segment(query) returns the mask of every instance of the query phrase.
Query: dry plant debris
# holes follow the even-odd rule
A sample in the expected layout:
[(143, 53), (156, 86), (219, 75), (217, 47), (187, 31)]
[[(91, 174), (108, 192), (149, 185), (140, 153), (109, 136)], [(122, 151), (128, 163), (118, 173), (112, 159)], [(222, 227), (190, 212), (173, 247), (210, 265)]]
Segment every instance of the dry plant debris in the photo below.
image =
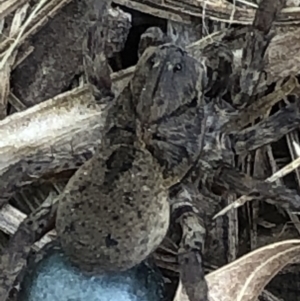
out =
[(24, 1), (5, 1), (1, 4), (0, 11), (2, 15), (1, 19), (3, 22), (8, 18), (8, 14), (15, 10), (13, 19), (10, 25), (8, 35), (2, 34), (0, 41), (0, 73), (1, 83), (0, 92), (1, 90), (0, 99), (0, 118), (3, 119), (6, 115), (7, 105), (10, 98), (10, 75), (14, 68), (31, 53), (33, 49), (29, 48), (21, 53), (18, 58), (18, 50), (25, 40), (29, 38), (47, 23), (48, 19), (52, 17), (65, 5), (71, 1), (52, 1), (40, 0), (32, 7)]
[[(0, 129), (2, 140), (0, 147), (0, 182), (1, 204), (12, 198), (16, 189), (35, 181), (49, 173), (55, 174), (63, 170), (75, 169), (93, 155), (95, 147), (101, 142), (102, 108), (91, 102), (92, 97), (91, 92), (86, 86), (68, 92), (19, 113), (6, 117), (7, 105), (14, 97), (10, 90), (10, 75), (14, 68), (32, 52), (33, 48), (27, 48), (25, 52), (18, 53), (18, 49), (35, 33), (45, 25), (68, 1), (45, 1), (41, 0), (32, 7), (25, 1), (3, 1), (0, 5), (0, 16), (9, 20), (9, 31), (3, 31), (4, 38), (0, 40), (1, 76)], [(256, 250), (206, 276), (211, 301), (224, 300), (256, 300), (264, 287), (277, 272), (294, 259), (299, 252), (299, 241), (285, 241), (275, 243)], [(299, 73), (299, 37), (297, 25), (300, 21), (300, 9), (295, 1), (289, 1), (281, 11), (277, 21), (276, 36), (272, 41), (267, 52), (268, 60), (264, 70), (268, 75), (266, 81), (259, 87), (263, 92), (268, 84), (278, 82), (273, 92), (260, 98), (261, 111), (268, 111), (283, 99), (289, 105), (288, 96), (299, 94), (298, 81), (296, 77)], [(174, 21), (193, 23), (195, 18), (204, 21), (208, 18), (213, 21), (224, 22), (228, 24), (248, 25), (252, 24), (258, 4), (248, 1), (237, 0), (232, 3), (228, 1), (199, 1), (187, 0), (179, 1), (169, 0), (158, 3), (154, 1), (131, 1), (115, 0), (116, 3)], [(282, 184), (282, 178), (294, 171), (299, 183), (299, 139), (297, 130), (286, 135), (286, 139), (292, 159), (291, 163), (286, 162), (279, 168), (271, 146), (265, 146), (272, 173), (263, 176), (266, 182)], [(12, 236), (22, 221), (26, 220), (26, 215), (7, 203), (0, 211), (0, 229)], [(220, 30), (187, 47), (188, 51), (195, 56), (213, 41), (221, 41), (230, 44), (230, 39), (244, 30), (240, 28), (226, 31)], [(112, 74), (114, 93), (119, 94), (131, 77), (134, 67)], [(237, 214), (226, 212), (230, 209), (244, 206), (255, 213), (255, 204), (245, 203), (248, 197), (243, 196), (236, 200), (233, 194), (227, 198), (232, 202), (217, 215), (225, 214), (232, 219)], [(234, 61), (237, 68), (242, 65), (241, 50), (243, 43), (233, 38)], [(248, 123), (254, 123), (256, 118), (267, 118), (269, 113), (261, 115), (249, 106)], [(254, 226), (251, 230), (251, 249), (257, 242), (257, 230)], [(175, 300), (189, 300), (180, 285)], [(290, 218), (299, 232), (299, 218), (288, 209)], [(240, 126), (244, 122), (237, 118), (224, 126), (224, 130), (229, 128), (234, 124)], [(37, 246), (38, 248), (55, 237), (55, 233), (51, 232)], [(31, 168), (29, 162), (34, 161), (43, 166), (42, 172)], [(256, 150), (254, 164), (257, 169), (261, 150)], [(27, 246), (29, 251), (36, 238), (31, 237)], [(230, 279), (230, 275), (239, 279), (228, 284), (225, 280)], [(234, 260), (237, 250), (232, 248), (230, 257)], [(288, 23), (295, 25), (290, 31), (285, 27)], [(21, 109), (25, 108), (21, 101), (16, 99)], [(248, 173), (247, 164), (241, 163)], [(55, 124), (49, 121), (57, 120)], [(248, 160), (253, 157), (250, 153)]]
[[(258, 4), (251, 1), (234, 1), (234, 2), (226, 0), (222, 1), (216, 0), (166, 0), (158, 2), (154, 0), (141, 1), (137, 0), (130, 1), (126, 0), (115, 0), (116, 3), (127, 6), (133, 9), (141, 11), (161, 17), (184, 23), (188, 23), (192, 22), (192, 17), (204, 18), (208, 18), (215, 21), (223, 22), (233, 24), (240, 24), (247, 25), (252, 24), (257, 7), (258, 9)], [(289, 6), (283, 8), (276, 23), (279, 24), (298, 24), (300, 21), (300, 8), (289, 2)]]
[[(274, 276), (285, 266), (299, 256), (300, 246), (300, 240), (288, 240), (269, 245), (256, 250), (221, 268), (207, 275), (206, 277), (209, 289), (209, 301), (256, 301), (263, 289)], [(174, 301), (190, 301), (185, 292), (180, 282)]]

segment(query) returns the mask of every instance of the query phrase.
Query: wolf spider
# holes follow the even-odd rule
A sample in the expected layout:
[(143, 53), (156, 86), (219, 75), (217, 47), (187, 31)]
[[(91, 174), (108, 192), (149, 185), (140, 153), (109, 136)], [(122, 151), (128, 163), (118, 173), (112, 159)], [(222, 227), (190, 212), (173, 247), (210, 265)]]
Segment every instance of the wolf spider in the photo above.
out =
[[(265, 103), (254, 95), (263, 75), (263, 65), (265, 53), (271, 39), (270, 30), (273, 19), (269, 25), (264, 20), (269, 19), (265, 12), (258, 10), (254, 24), (249, 29), (243, 51), (243, 61), (241, 69), (236, 70), (233, 65), (233, 53), (223, 44), (212, 44), (203, 49), (201, 56), (206, 59), (207, 77), (204, 92), (205, 131), (203, 137), (203, 148), (200, 156), (188, 175), (170, 191), (171, 224), (169, 233), (159, 250), (170, 252), (178, 258), (180, 277), (184, 284), (190, 300), (207, 300), (207, 288), (202, 267), (202, 256), (207, 228), (207, 224), (215, 213), (215, 202), (229, 191), (238, 195), (247, 195), (255, 199), (269, 200), (285, 208), (297, 210), (300, 208), (300, 196), (295, 192), (283, 186), (257, 180), (235, 168), (234, 163), (235, 156), (242, 155), (278, 140), (289, 132), (297, 128), (300, 123), (299, 102), (289, 105), (270, 117), (261, 121), (254, 125), (247, 126), (253, 121), (269, 110), (274, 103)], [(10, 247), (4, 253), (1, 258), (0, 270), (9, 273), (0, 275), (0, 301), (5, 300), (13, 286), (17, 284), (26, 265), (27, 258), (30, 252), (31, 245), (52, 227), (55, 214), (56, 204), (45, 204), (24, 221), (11, 241)], [(103, 75), (100, 82), (90, 82), (95, 85), (94, 94), (96, 99), (111, 97), (109, 80)], [(157, 29), (152, 32), (159, 32), (159, 40), (141, 41), (140, 53), (145, 48), (151, 45), (158, 45), (165, 42), (161, 33)], [(168, 263), (162, 264), (159, 251), (154, 256), (160, 266), (169, 268)], [(108, 70), (102, 56), (95, 57), (101, 60), (96, 63)], [(88, 70), (93, 74), (98, 70)], [(178, 236), (178, 225), (180, 229)]]

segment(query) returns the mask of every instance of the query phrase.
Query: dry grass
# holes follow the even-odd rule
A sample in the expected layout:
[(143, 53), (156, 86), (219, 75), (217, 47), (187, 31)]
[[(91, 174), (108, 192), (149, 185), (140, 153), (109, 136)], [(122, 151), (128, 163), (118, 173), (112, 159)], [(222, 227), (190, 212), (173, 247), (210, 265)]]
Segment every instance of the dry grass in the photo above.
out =
[[(0, 41), (0, 118), (4, 122), (0, 122), (0, 132), (6, 121), (11, 119), (6, 116), (7, 106), (10, 102), (18, 111), (26, 110), (26, 106), (21, 101), (15, 97), (10, 89), (10, 79), (11, 73), (34, 49), (34, 45), (28, 47), (20, 53), (20, 48), (31, 36), (37, 32), (71, 0), (39, 0), (33, 8), (25, 0), (8, 0), (0, 3), (0, 27), (2, 35)], [(194, 11), (193, 15), (205, 21), (206, 18), (231, 24), (248, 24), (252, 22), (257, 4), (244, 0), (224, 1), (212, 1), (207, 0), (181, 1), (169, 0), (166, 7), (158, 8), (150, 12), (180, 20), (181, 5), (188, 3), (187, 10)], [(294, 173), (298, 190), (300, 190), (300, 144), (297, 132), (291, 133), (285, 137), (289, 152), (286, 156), (290, 162), (280, 168), (271, 146), (267, 150), (268, 158), (273, 174), (265, 179), (270, 182), (281, 182), (286, 175)], [(7, 204), (0, 211), (0, 230), (9, 235), (13, 234), (24, 219), (26, 215), (11, 204)], [(295, 24), (300, 24), (300, 7), (285, 7), (282, 12), (278, 25), (283, 22)], [(21, 192), (15, 204), (25, 203), (31, 211), (44, 201), (46, 197), (42, 192), (31, 198)], [(245, 205), (250, 199), (246, 196), (242, 196), (234, 201), (215, 216), (215, 218), (225, 214), (232, 210)], [(300, 235), (300, 223), (297, 215), (292, 212), (288, 212), (289, 218)], [(50, 232), (36, 245), (40, 247), (55, 237), (55, 232)], [(145, 5), (139, 6), (133, 1), (117, 0), (116, 3), (125, 3), (133, 8), (145, 9)], [(218, 33), (214, 33), (203, 38), (201, 43), (214, 40)], [(119, 79), (127, 72), (127, 80), (133, 69), (131, 69), (113, 76)], [(120, 90), (124, 85), (120, 80), (115, 82), (115, 86)], [(99, 112), (94, 111), (88, 118), (96, 118)], [(4, 19), (9, 23), (8, 29), (3, 29)], [(59, 192), (63, 188), (52, 186), (53, 191)], [(293, 75), (297, 75), (299, 69), (296, 65)], [(73, 97), (77, 93), (69, 92), (69, 97)], [(217, 12), (222, 12), (222, 19), (217, 16)], [(257, 222), (253, 219), (251, 223), (257, 226)], [(179, 2), (179, 10), (174, 9)], [(88, 100), (90, 96), (84, 95), (85, 99)], [(28, 111), (24, 112), (24, 120)], [(173, 11), (167, 11), (171, 6)], [(281, 69), (276, 72), (281, 75)], [(40, 106), (38, 104), (32, 111)], [(74, 119), (75, 124), (79, 119)], [(87, 124), (91, 121), (87, 118)], [(188, 22), (188, 18), (183, 19)], [(279, 56), (278, 60), (283, 60)], [(35, 192), (39, 192), (38, 188)]]

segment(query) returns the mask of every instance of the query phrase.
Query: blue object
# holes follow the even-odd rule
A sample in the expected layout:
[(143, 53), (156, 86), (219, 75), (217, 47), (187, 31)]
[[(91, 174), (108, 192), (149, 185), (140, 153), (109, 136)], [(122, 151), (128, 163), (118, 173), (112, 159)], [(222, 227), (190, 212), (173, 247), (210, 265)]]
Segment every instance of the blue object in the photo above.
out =
[(116, 274), (107, 274), (96, 276), (88, 276), (83, 274), (78, 268), (73, 266), (62, 252), (56, 249), (55, 251), (51, 250), (47, 254), (41, 261), (33, 266), (29, 266), (28, 272), (25, 274), (18, 297), (18, 301), (121, 301), (159, 301), (163, 300), (164, 290), (164, 284), (162, 276), (158, 270), (153, 268), (147, 263), (143, 263), (128, 271)]

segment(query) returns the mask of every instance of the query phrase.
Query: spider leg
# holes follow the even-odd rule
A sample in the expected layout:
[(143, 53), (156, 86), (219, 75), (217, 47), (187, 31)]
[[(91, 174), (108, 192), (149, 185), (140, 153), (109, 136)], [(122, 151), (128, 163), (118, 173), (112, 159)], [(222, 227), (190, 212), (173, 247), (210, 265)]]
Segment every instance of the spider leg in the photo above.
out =
[(199, 215), (198, 209), (194, 206), (192, 198), (196, 196), (196, 189), (188, 189), (191, 187), (183, 187), (182, 192), (170, 199), (171, 209), (171, 220), (178, 224), (182, 230), (182, 234), (179, 246), (178, 255), (179, 271), (181, 280), (189, 298), (192, 301), (208, 301), (208, 287), (205, 279), (202, 255), (206, 233), (206, 230), (202, 220)]
[(55, 217), (57, 208), (57, 202), (47, 199), (42, 205), (28, 216), (20, 225), (16, 232), (9, 241), (9, 245), (0, 257), (0, 301), (6, 301), (11, 291), (22, 279), (22, 277), (27, 266), (27, 259), (32, 250), (32, 245), (51, 229), (54, 228)]
[(280, 101), (285, 97), (289, 95), (299, 88), (298, 80), (294, 77), (290, 77), (284, 84), (279, 87), (273, 92), (259, 99), (247, 107), (244, 108), (226, 116), (227, 120), (221, 127), (221, 131), (225, 133), (236, 132), (240, 131), (246, 126), (254, 122), (258, 118), (266, 114), (274, 105)]
[(300, 102), (299, 100), (294, 103), (287, 106), (288, 107), (283, 108), (275, 114), (251, 127), (245, 129), (235, 134), (231, 135), (232, 146), (236, 154), (240, 155), (240, 154), (254, 150), (271, 143), (277, 141), (290, 132), (296, 129), (300, 126)]
[(214, 43), (206, 46), (202, 51), (201, 55), (204, 59), (207, 72), (207, 82), (205, 88), (205, 98), (209, 101), (218, 97), (222, 97), (228, 90), (229, 86), (231, 82), (231, 77), (233, 70), (233, 54), (231, 50), (226, 45), (219, 43)]
[(283, 7), (285, 1), (281, 0), (276, 1), (272, 0), (261, 1), (256, 13), (254, 21), (247, 34), (242, 54), (242, 59), (241, 72), (239, 76), (237, 93), (234, 93), (233, 104), (238, 108), (247, 106), (250, 102), (252, 97), (255, 93), (258, 85), (261, 79), (262, 73), (264, 69), (264, 59), (267, 48), (268, 47), (273, 36), (270, 32), (271, 28), (276, 17)]
[(266, 35), (259, 30), (252, 28), (246, 35), (246, 40), (242, 55), (242, 63), (240, 73), (238, 77), (238, 88), (234, 87), (236, 91), (233, 88), (233, 103), (235, 107), (240, 108), (248, 105), (252, 97), (255, 93), (258, 85), (260, 82), (264, 68), (264, 56), (267, 48), (273, 36), (269, 35)]
[(114, 93), (112, 91), (112, 82), (110, 76), (110, 68), (105, 53), (105, 42), (109, 30), (106, 24), (108, 24), (108, 7), (111, 1), (93, 1), (93, 12), (95, 15), (90, 20), (91, 24), (88, 30), (83, 47), (83, 60), (86, 78), (91, 88), (96, 101), (102, 100), (109, 101), (114, 97)]
[(234, 167), (228, 164), (224, 164), (224, 160), (220, 159), (218, 161), (214, 153), (213, 156), (210, 160), (208, 154), (204, 160), (200, 159), (195, 166), (195, 177), (201, 178), (202, 185), (209, 187), (214, 191), (218, 191), (218, 195), (222, 194), (225, 191), (241, 195), (253, 196), (253, 198), (263, 200), (268, 200), (272, 203), (293, 211), (300, 211), (300, 196), (297, 192), (287, 188), (284, 186), (273, 183), (255, 179), (244, 173), (239, 171)]
[(297, 192), (287, 188), (284, 186), (273, 183), (257, 180), (246, 174), (237, 170), (233, 167), (229, 166), (223, 166), (216, 172), (214, 180), (214, 184), (226, 190), (242, 195), (246, 195), (254, 198), (257, 200), (267, 200), (272, 203), (280, 206), (286, 209), (296, 211), (300, 211), (300, 197)]

